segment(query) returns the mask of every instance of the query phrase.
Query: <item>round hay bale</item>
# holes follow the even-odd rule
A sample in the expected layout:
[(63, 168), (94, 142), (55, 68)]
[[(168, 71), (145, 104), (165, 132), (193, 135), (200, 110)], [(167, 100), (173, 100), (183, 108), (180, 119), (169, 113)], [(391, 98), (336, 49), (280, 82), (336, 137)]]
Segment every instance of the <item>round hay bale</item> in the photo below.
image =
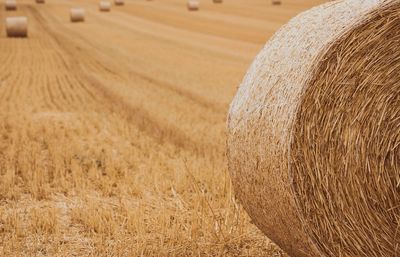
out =
[(228, 120), (227, 152), (230, 172), (237, 197), (256, 225), (272, 240), (292, 256), (367, 257), (389, 257), (400, 256), (400, 26), (400, 0), (347, 0), (324, 4), (299, 15), (278, 31), (258, 55), (250, 68), (231, 105)]
[(116, 6), (120, 6), (124, 5), (124, 0), (115, 0), (114, 2)]
[(70, 21), (73, 22), (84, 22), (85, 18), (85, 10), (82, 8), (71, 8), (70, 11)]
[(281, 0), (272, 0), (272, 5), (281, 5), (282, 4)]
[(108, 1), (100, 1), (99, 6), (99, 10), (102, 12), (109, 12), (111, 8), (111, 3)]
[(36, 3), (39, 4), (44, 4), (45, 2), (45, 0), (36, 0)]
[(27, 25), (28, 21), (27, 17), (10, 17), (6, 18), (6, 32), (8, 37), (27, 37)]
[(199, 1), (197, 0), (188, 0), (187, 3), (187, 9), (190, 11), (195, 11), (199, 10)]
[(17, 10), (17, 4), (16, 0), (6, 0), (5, 3), (5, 10), (8, 11)]
[(222, 3), (224, 1), (222, 0), (213, 0), (213, 3)]

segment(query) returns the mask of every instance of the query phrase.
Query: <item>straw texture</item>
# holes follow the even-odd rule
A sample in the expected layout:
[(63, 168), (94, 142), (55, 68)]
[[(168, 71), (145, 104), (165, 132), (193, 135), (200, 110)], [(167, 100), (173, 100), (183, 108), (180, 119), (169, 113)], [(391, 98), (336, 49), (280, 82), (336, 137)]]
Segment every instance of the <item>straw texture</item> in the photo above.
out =
[(310, 10), (294, 18), (277, 33), (258, 55), (247, 74), (232, 103), (228, 119), (228, 151), (229, 167), (238, 198), (259, 228), (292, 256), (344, 256), (387, 257), (400, 256), (400, 29), (400, 0), (348, 0), (328, 3)]
[(10, 17), (6, 18), (6, 32), (8, 37), (27, 37), (27, 23), (28, 21), (26, 17)]

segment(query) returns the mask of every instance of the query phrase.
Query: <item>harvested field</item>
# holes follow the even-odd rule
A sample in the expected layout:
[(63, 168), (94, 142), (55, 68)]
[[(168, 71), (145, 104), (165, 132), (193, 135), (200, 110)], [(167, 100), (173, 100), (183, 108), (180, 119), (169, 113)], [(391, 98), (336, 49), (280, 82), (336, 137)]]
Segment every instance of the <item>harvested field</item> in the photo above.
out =
[[(217, 5), (210, 1), (202, 1), (198, 12), (188, 12), (185, 0), (148, 1), (132, 0), (106, 14), (98, 11), (99, 0), (48, 0), (39, 5), (30, 0), (19, 0), (17, 10), (12, 12), (12, 16), (26, 16), (29, 21), (29, 38), (7, 38), (4, 21), (0, 26), (0, 256), (283, 256), (283, 252), (275, 246), (251, 223), (250, 219), (234, 198), (225, 155), (226, 129), (226, 115), (231, 101), (249, 65), (270, 36), (284, 23), (299, 12), (326, 1), (318, 0), (286, 0), (278, 7), (265, 0), (229, 0)], [(70, 23), (70, 9), (78, 6), (85, 9), (85, 23)], [(0, 21), (11, 15), (0, 7)]]

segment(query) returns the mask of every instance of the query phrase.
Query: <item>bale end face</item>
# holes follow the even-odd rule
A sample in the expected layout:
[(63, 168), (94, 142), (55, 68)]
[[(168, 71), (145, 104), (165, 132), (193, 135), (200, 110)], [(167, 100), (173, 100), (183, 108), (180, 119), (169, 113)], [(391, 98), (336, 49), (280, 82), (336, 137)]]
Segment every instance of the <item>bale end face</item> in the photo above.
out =
[(6, 32), (8, 37), (27, 37), (28, 34), (27, 27), (28, 20), (27, 17), (8, 17), (10, 18), (6, 18)]
[(73, 22), (84, 22), (85, 18), (85, 13), (84, 9), (80, 8), (72, 8), (70, 11), (70, 21)]

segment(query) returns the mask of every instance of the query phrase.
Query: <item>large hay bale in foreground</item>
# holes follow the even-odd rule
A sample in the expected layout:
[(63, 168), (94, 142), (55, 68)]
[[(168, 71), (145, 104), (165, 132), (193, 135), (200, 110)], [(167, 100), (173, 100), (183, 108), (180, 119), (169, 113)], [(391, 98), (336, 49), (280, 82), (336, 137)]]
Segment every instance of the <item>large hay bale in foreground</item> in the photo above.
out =
[(73, 22), (84, 22), (85, 18), (85, 10), (82, 8), (71, 8), (70, 11), (70, 21)]
[(5, 10), (8, 11), (17, 10), (17, 4), (16, 0), (6, 0), (5, 3)]
[(198, 0), (188, 0), (187, 3), (187, 9), (190, 11), (195, 11), (199, 10), (199, 5), (200, 5)]
[(100, 1), (99, 6), (99, 10), (102, 12), (109, 12), (111, 8), (111, 3), (108, 1)]
[(228, 118), (228, 151), (229, 167), (237, 197), (258, 227), (271, 239), (292, 256), (367, 257), (389, 257), (400, 256), (400, 34), (400, 0), (349, 0), (328, 3), (310, 10), (294, 18), (274, 36), (255, 59), (233, 101)]
[(6, 18), (6, 32), (8, 37), (27, 37), (28, 32), (27, 31), (27, 25), (28, 21), (27, 17), (10, 17)]

